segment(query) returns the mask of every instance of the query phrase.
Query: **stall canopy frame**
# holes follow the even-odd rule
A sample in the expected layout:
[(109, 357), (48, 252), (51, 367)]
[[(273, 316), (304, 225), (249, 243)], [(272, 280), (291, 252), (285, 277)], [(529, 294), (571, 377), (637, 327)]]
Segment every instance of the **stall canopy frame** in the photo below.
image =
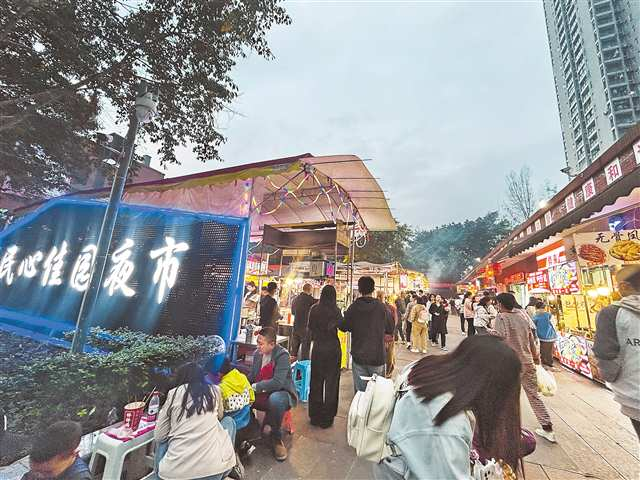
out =
[[(251, 218), (251, 241), (258, 241), (262, 236), (263, 225), (275, 225), (342, 222), (355, 225), (356, 239), (365, 235), (367, 231), (395, 231), (396, 225), (384, 193), (377, 181), (360, 158), (354, 155), (340, 155), (316, 157), (308, 154), (214, 170), (206, 172), (155, 181), (129, 184), (124, 191), (124, 203), (175, 208), (198, 212)], [(71, 197), (106, 198), (109, 192), (108, 188), (75, 192), (64, 196)], [(13, 212), (20, 215), (35, 208), (41, 201)]]

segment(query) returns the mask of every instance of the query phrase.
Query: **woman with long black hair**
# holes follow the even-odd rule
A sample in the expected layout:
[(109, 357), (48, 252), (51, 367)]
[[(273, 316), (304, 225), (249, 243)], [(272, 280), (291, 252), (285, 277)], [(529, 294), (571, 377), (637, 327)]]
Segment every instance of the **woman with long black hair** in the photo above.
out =
[(341, 358), (341, 348), (337, 333), (337, 324), (342, 321), (343, 316), (337, 304), (336, 290), (332, 285), (327, 285), (322, 288), (319, 302), (311, 307), (309, 314), (309, 328), (313, 344), (311, 359), (311, 380), (309, 402), (309, 414), (311, 423), (322, 428), (328, 428), (333, 425), (334, 418), (337, 414), (338, 404)]
[(236, 429), (235, 422), (231, 417), (223, 417), (224, 412), (222, 395), (218, 388), (207, 383), (204, 370), (197, 363), (187, 363), (178, 369), (177, 374), (176, 387), (168, 392), (166, 401), (159, 413), (154, 434), (154, 438), (157, 444), (155, 457), (156, 473), (161, 480), (187, 479), (194, 480), (220, 480), (232, 474), (234, 479), (241, 477), (243, 468), (236, 457), (234, 446)]
[(501, 460), (517, 473), (521, 455), (520, 393), (521, 363), (516, 353), (500, 338), (489, 336), (473, 336), (466, 339), (450, 354), (424, 357), (410, 367), (406, 386), (408, 391), (396, 402), (392, 423), (387, 437), (394, 453), (373, 467), (375, 479), (410, 480), (471, 479), (470, 458), (475, 426), (477, 443), (487, 457)]

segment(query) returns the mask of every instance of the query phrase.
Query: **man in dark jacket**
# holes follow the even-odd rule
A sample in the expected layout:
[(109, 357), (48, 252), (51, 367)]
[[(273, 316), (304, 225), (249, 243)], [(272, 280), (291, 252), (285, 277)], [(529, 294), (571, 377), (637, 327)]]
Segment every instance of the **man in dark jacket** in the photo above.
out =
[(308, 328), (308, 323), (309, 311), (311, 307), (316, 301), (311, 294), (312, 288), (310, 284), (303, 285), (303, 292), (296, 296), (292, 302), (291, 309), (294, 316), (293, 332), (291, 338), (291, 345), (290, 352), (293, 357), (297, 358), (300, 352), (299, 360), (308, 360), (310, 351), (311, 340)]
[(256, 395), (256, 400), (253, 407), (266, 412), (265, 423), (270, 426), (274, 455), (278, 461), (284, 461), (287, 457), (287, 450), (282, 441), (281, 423), (285, 413), (297, 404), (297, 395), (291, 372), (290, 356), (288, 351), (276, 343), (276, 331), (269, 326), (261, 330), (258, 335), (258, 347), (253, 362), (249, 378)]
[(386, 357), (384, 343), (384, 334), (393, 335), (393, 326), (387, 323), (387, 311), (383, 304), (372, 296), (376, 287), (373, 278), (367, 276), (359, 278), (358, 289), (361, 296), (352, 303), (345, 313), (343, 322), (339, 326), (340, 330), (351, 333), (351, 345), (352, 369), (355, 391), (365, 391), (367, 381), (360, 377), (368, 377), (374, 374), (385, 376), (385, 363)]
[(406, 306), (405, 301), (402, 294), (401, 294), (396, 298), (395, 303), (397, 314), (397, 323), (396, 327), (395, 340), (397, 340), (399, 335), (403, 343), (405, 342), (405, 338), (403, 326), (403, 318), (405, 314), (406, 310)]
[(277, 290), (277, 284), (274, 282), (269, 282), (267, 286), (266, 294), (260, 298), (260, 314), (259, 325), (262, 327), (272, 327), (277, 330), (277, 322), (280, 316), (277, 302), (274, 297), (275, 297)]

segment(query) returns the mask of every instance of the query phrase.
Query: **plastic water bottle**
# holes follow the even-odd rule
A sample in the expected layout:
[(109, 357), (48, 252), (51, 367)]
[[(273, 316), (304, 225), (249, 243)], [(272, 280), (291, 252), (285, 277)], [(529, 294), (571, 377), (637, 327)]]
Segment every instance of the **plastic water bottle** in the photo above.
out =
[(149, 402), (148, 413), (148, 421), (155, 421), (160, 407), (159, 392), (153, 392), (151, 398)]

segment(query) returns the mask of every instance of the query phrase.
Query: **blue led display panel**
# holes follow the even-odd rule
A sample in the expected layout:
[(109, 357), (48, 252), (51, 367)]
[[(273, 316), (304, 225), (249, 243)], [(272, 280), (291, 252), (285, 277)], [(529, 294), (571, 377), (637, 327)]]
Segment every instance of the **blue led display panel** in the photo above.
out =
[[(107, 328), (125, 327), (150, 333), (174, 335), (220, 335), (228, 345), (239, 324), (249, 230), (248, 219), (130, 205), (121, 205), (96, 308), (91, 313), (92, 325)], [(104, 201), (59, 199), (51, 201), (34, 213), (17, 222), (0, 233), (0, 327), (38, 338), (59, 338), (63, 332), (74, 328), (83, 293), (87, 288), (102, 218), (106, 207)]]

